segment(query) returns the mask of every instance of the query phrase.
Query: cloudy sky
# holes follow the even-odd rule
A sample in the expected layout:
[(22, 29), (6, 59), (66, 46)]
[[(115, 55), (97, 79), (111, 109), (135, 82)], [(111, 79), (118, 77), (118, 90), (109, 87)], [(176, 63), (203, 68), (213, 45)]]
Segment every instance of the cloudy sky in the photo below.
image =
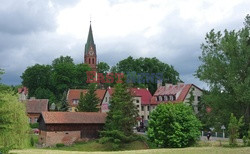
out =
[(180, 74), (181, 79), (187, 83), (193, 83), (203, 88), (207, 88), (206, 84), (201, 82), (192, 75), (200, 64), (198, 57), (201, 54), (200, 45), (204, 40), (205, 34), (213, 28), (217, 31), (227, 29), (240, 29), (243, 25), (244, 18), (249, 12), (250, 4), (250, 0), (152, 0), (47, 0), (0, 0), (0, 65), (5, 71), (2, 82), (11, 85), (16, 85), (21, 83), (21, 77), (22, 73), (27, 67), (36, 64), (50, 64), (52, 60), (62, 55), (64, 56), (68, 55), (72, 57), (76, 63), (83, 63), (84, 45), (86, 42), (89, 26), (90, 16), (91, 18), (94, 37), (97, 48), (98, 60), (106, 62), (110, 65), (114, 65), (119, 61), (131, 55), (136, 58), (141, 57), (156, 57), (162, 61), (172, 65)]

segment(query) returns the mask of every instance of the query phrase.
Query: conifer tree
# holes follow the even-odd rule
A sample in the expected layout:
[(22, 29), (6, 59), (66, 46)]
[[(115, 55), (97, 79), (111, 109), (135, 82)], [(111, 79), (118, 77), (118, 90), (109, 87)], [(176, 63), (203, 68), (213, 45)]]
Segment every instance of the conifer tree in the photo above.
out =
[(67, 100), (67, 93), (65, 90), (62, 97), (60, 104), (61, 102), (60, 111), (68, 111), (69, 107)]
[(126, 85), (127, 84), (116, 84), (114, 94), (113, 92), (112, 98), (110, 104), (110, 110), (107, 117), (105, 125), (105, 130), (101, 132), (101, 142), (106, 143), (104, 142), (109, 142), (113, 143), (113, 147), (114, 149), (119, 147), (123, 142), (127, 142), (130, 141), (130, 137), (132, 137), (133, 133), (133, 128), (136, 124), (137, 122), (136, 118), (138, 117), (138, 113), (136, 107), (133, 103), (132, 96), (131, 98), (131, 93)]
[(96, 92), (96, 84), (89, 84), (88, 89), (88, 91), (84, 96), (83, 93), (81, 93), (79, 102), (78, 107), (77, 106), (78, 111), (83, 112), (96, 112), (100, 109), (97, 108), (97, 104), (98, 105), (100, 101), (97, 96), (95, 92)]

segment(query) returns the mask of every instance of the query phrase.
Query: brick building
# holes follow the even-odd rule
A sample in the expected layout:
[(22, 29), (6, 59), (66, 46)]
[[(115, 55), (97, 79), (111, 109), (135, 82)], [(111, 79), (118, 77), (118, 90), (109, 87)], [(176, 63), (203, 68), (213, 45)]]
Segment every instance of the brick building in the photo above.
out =
[(23, 103), (26, 103), (26, 109), (27, 115), (29, 118), (29, 122), (32, 123), (36, 123), (41, 113), (45, 111), (48, 111), (48, 101), (50, 100), (46, 99), (38, 99), (32, 98), (27, 100), (25, 100), (27, 101)]
[(103, 127), (105, 123), (106, 118), (106, 114), (104, 113), (90, 112), (42, 112), (42, 113), (38, 120), (40, 133), (39, 134), (39, 143), (43, 146), (52, 146), (58, 143), (62, 143), (66, 145), (72, 144), (73, 143), (77, 141), (84, 141), (95, 138), (98, 138), (99, 134), (98, 132), (103, 129)]
[[(69, 109), (70, 112), (75, 112), (79, 102), (81, 93), (83, 93), (84, 96), (86, 94), (88, 90), (86, 89), (69, 89), (68, 93), (67, 94), (67, 100), (69, 104), (70, 108)], [(100, 105), (103, 100), (106, 92), (106, 90), (102, 89), (97, 89), (95, 93), (96, 93), (97, 98), (99, 98), (100, 102), (100, 104), (99, 103), (98, 108), (100, 108)]]

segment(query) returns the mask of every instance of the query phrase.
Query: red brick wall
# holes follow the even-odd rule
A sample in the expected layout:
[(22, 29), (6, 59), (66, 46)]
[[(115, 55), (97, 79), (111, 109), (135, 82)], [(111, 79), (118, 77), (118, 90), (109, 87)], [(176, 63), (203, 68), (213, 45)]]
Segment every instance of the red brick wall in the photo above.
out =
[(52, 146), (57, 144), (58, 143), (62, 143), (66, 145), (69, 145), (76, 141), (79, 141), (80, 139), (80, 135), (81, 135), (80, 131), (63, 131), (51, 132), (41, 131), (39, 135), (39, 143), (44, 146)]

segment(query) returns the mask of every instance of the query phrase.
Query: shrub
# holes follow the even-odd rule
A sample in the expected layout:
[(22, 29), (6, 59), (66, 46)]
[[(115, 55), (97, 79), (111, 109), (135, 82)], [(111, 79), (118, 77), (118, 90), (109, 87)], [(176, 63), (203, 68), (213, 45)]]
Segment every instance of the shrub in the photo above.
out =
[(62, 143), (60, 143), (56, 144), (57, 149), (58, 148), (66, 146)]
[(239, 128), (243, 126), (244, 125), (243, 122), (243, 117), (241, 117), (238, 121), (237, 119), (233, 114), (232, 112), (230, 118), (230, 119), (228, 127), (229, 131), (229, 142), (230, 146), (236, 146), (237, 144), (237, 139), (239, 136)]
[(39, 127), (39, 123), (32, 123), (34, 124), (30, 123), (30, 128), (35, 129), (33, 128), (38, 128)]
[(35, 143), (33, 136), (31, 136), (30, 141), (31, 146), (33, 147)]
[(248, 138), (246, 136), (242, 136), (244, 137), (242, 138), (244, 146), (247, 146), (248, 144)]
[(154, 143), (157, 147), (186, 147), (191, 145), (195, 143), (199, 137), (200, 133), (199, 128), (200, 130), (201, 125), (200, 121), (196, 118), (192, 111), (191, 107), (183, 103), (178, 103), (180, 104), (162, 104), (158, 105), (156, 109), (151, 113), (149, 123), (148, 132), (147, 134), (150, 141)]

